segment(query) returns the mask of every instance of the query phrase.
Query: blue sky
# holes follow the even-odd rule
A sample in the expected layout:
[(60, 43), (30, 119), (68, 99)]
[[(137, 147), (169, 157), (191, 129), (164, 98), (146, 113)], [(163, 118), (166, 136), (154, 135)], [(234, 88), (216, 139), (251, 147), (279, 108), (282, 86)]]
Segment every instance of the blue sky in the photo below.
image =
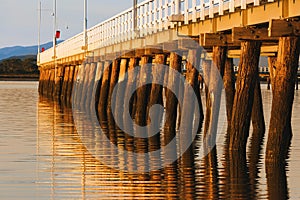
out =
[[(0, 48), (11, 46), (28, 46), (37, 44), (38, 26), (38, 9), (39, 1), (42, 1), (42, 11), (41, 34), (41, 43), (44, 43), (52, 41), (53, 29), (53, 17), (51, 16), (53, 7), (53, 0), (0, 0), (1, 9), (0, 14), (0, 23), (1, 27), (0, 36)], [(66, 39), (81, 32), (83, 28), (83, 0), (57, 0), (57, 9), (58, 7), (57, 15), (58, 27), (61, 32), (61, 38)], [(132, 0), (88, 0), (88, 27), (91, 27), (112, 16), (132, 6)]]

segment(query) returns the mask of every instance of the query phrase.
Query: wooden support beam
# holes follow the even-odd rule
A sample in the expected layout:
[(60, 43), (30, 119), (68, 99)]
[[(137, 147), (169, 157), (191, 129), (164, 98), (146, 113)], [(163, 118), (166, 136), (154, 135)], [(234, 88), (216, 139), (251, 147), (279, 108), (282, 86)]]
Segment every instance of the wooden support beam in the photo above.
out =
[(106, 53), (104, 60), (111, 61), (112, 61), (118, 58), (119, 56), (120, 58), (120, 53), (108, 53), (107, 55)]
[(212, 33), (204, 33), (206, 34), (201, 34), (199, 42), (200, 45), (204, 47), (222, 46), (240, 46), (240, 41), (237, 41), (233, 42), (232, 39), (231, 35), (227, 34), (217, 33), (218, 34)]
[(177, 51), (178, 49), (178, 41), (173, 41), (171, 42), (163, 43), (163, 50), (166, 51), (170, 52), (171, 51)]
[(271, 19), (269, 23), (268, 35), (271, 37), (275, 37), (290, 36), (300, 36), (300, 21), (294, 21), (279, 19)]
[(145, 50), (143, 49), (136, 49), (135, 52), (135, 57), (140, 57), (144, 56), (145, 52)]
[(169, 21), (174, 23), (174, 22), (178, 23), (179, 22), (183, 23), (184, 21), (184, 15), (182, 14), (178, 14), (176, 15), (172, 15), (168, 17), (168, 19)]
[(151, 46), (141, 49), (136, 49), (135, 52), (135, 56), (138, 57), (147, 56), (151, 56), (156, 54), (160, 54), (163, 53), (163, 48), (160, 46)]
[(226, 35), (222, 34), (206, 33), (205, 34), (201, 34), (199, 42), (200, 45), (205, 47), (206, 46), (226, 46), (227, 44), (228, 39)]
[(162, 46), (158, 45), (155, 46), (150, 46), (145, 48), (145, 49), (144, 55), (152, 55), (164, 53), (163, 52)]
[(178, 49), (195, 49), (199, 48), (199, 39), (197, 38), (191, 38), (187, 39), (182, 39), (178, 40)]
[[(261, 49), (261, 56), (275, 56), (278, 51), (278, 46), (276, 45), (272, 45), (268, 46), (262, 46)], [(228, 57), (233, 58), (239, 58), (241, 53), (241, 50), (239, 49), (230, 49), (228, 52)]]
[(94, 62), (100, 62), (101, 60), (100, 61), (100, 56), (94, 56)]
[(121, 52), (121, 57), (124, 58), (131, 58), (136, 56), (136, 54), (135, 50), (130, 50), (132, 51), (125, 51)]
[(278, 41), (278, 37), (270, 37), (268, 34), (268, 30), (267, 28), (263, 28), (245, 27), (234, 27), (232, 30), (232, 41), (234, 42), (242, 40), (246, 40), (263, 41)]

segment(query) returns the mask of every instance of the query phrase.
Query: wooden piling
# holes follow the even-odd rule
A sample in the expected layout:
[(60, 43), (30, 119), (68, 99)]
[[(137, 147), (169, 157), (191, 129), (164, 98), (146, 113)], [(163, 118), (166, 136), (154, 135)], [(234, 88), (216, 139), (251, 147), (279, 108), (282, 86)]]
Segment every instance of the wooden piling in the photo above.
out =
[[(173, 73), (169, 73), (168, 82), (168, 84), (166, 90), (166, 117), (164, 129), (169, 132), (171, 133), (175, 133), (176, 127), (177, 114), (178, 100), (176, 96), (174, 94), (179, 92), (179, 80), (176, 80), (176, 78)], [(181, 69), (182, 57), (177, 54), (178, 53), (172, 52), (170, 54), (170, 63), (169, 67), (173, 70), (179, 73), (181, 73)], [(165, 144), (169, 143), (174, 136), (167, 136), (166, 134), (165, 139), (165, 140), (170, 141)]]
[(69, 77), (67, 85), (66, 100), (68, 105), (69, 104), (71, 103), (72, 94), (72, 90), (74, 82), (75, 79), (76, 82), (76, 76), (74, 79), (75, 70), (76, 67), (74, 66), (69, 66)]
[[(132, 124), (129, 122), (133, 119), (131, 118), (124, 117), (125, 113), (125, 112), (129, 112), (125, 109), (125, 104), (130, 104), (128, 105), (130, 116), (135, 116), (132, 114), (133, 100), (135, 98), (130, 98), (131, 96), (130, 92), (129, 91), (136, 86), (136, 80), (137, 82), (135, 75), (137, 75), (130, 70), (134, 70), (137, 65), (138, 58), (133, 57), (129, 59), (128, 68), (127, 72), (128, 72), (127, 82), (126, 89), (124, 96), (124, 99), (129, 99), (131, 100), (128, 102), (124, 102), (123, 109), (124, 113), (123, 114), (123, 124), (127, 131), (128, 129), (130, 133), (126, 132), (125, 137), (125, 150), (127, 151), (134, 152), (135, 148), (135, 138), (132, 136), (134, 132)], [(137, 169), (136, 163), (137, 165), (135, 158), (131, 156), (132, 157), (127, 157), (126, 159), (128, 163), (128, 167), (127, 167), (129, 171), (134, 171)]]
[(287, 171), (286, 167), (285, 162), (281, 163), (268, 163), (267, 161), (266, 166), (266, 175), (267, 183), (268, 199), (277, 199), (279, 200), (284, 199), (288, 199), (290, 198), (288, 185), (287, 176)]
[[(145, 126), (146, 124), (147, 118), (146, 114), (147, 110), (148, 99), (150, 94), (151, 88), (151, 86), (150, 85), (147, 85), (137, 88), (136, 92), (137, 94), (137, 99), (136, 108), (135, 119), (136, 123), (141, 126)], [(148, 68), (142, 66), (152, 62), (152, 58), (149, 56), (142, 56), (141, 61), (141, 67), (140, 71), (139, 82), (141, 85), (146, 82), (149, 77), (151, 73)]]
[[(194, 145), (189, 145), (186, 151), (182, 151), (182, 147), (186, 146), (189, 142), (193, 141), (192, 133), (193, 129), (194, 111), (194, 107), (195, 103), (193, 98), (191, 98), (191, 93), (196, 91), (190, 91), (185, 87), (184, 93), (181, 118), (180, 129), (179, 144), (181, 157), (179, 163), (183, 170), (182, 178), (183, 182), (183, 186), (188, 185), (195, 185), (194, 172)], [(197, 81), (198, 77), (198, 72), (196, 68), (198, 67), (201, 51), (200, 53), (200, 49), (192, 49), (188, 51), (188, 61), (186, 67), (187, 67), (186, 80), (193, 88), (198, 87)], [(194, 199), (194, 187), (184, 188), (184, 191), (181, 191), (182, 195), (183, 195), (188, 199)], [(202, 102), (198, 100), (198, 104), (202, 106)], [(201, 112), (201, 108), (199, 107), (199, 112)]]
[(270, 86), (271, 82), (270, 80), (270, 76), (268, 77), (267, 78), (267, 90), (270, 90)]
[(78, 65), (77, 68), (76, 81), (74, 85), (74, 96), (73, 94), (74, 99), (72, 100), (75, 107), (76, 105), (79, 109), (81, 97), (83, 88), (84, 78), (84, 71), (85, 73), (84, 66), (82, 65)]
[[(143, 85), (143, 84), (148, 81), (149, 77), (151, 74), (151, 70), (148, 68), (144, 66), (152, 62), (152, 57), (148, 56), (143, 56), (141, 57), (140, 66), (141, 66), (138, 83), (139, 84), (144, 86), (139, 87), (136, 91), (137, 97), (136, 107), (135, 118), (135, 123), (140, 126), (146, 126), (147, 114), (146, 116), (148, 100), (150, 93), (151, 89), (151, 85)], [(141, 154), (137, 159), (138, 164), (139, 163), (143, 163), (142, 165), (138, 165), (137, 168), (138, 171), (145, 171), (149, 170), (149, 158), (147, 157), (148, 149), (148, 142), (147, 138), (141, 138), (139, 137), (135, 139), (135, 145), (137, 149), (137, 153)], [(149, 179), (148, 174), (142, 173), (139, 177), (140, 180), (144, 180)]]
[(203, 195), (200, 195), (202, 200), (203, 199), (220, 199), (220, 195), (218, 179), (219, 175), (218, 168), (217, 149), (215, 146), (202, 160), (203, 164), (201, 164), (201, 170), (203, 174), (203, 180), (200, 182), (204, 183), (203, 186)]
[(294, 37), (280, 37), (279, 41), (278, 54), (276, 65), (276, 73), (273, 80), (274, 84), (272, 106), (268, 140), (267, 144), (266, 153), (266, 162), (279, 162), (284, 160), (287, 154), (290, 143), (292, 136), (291, 122), (293, 99), (294, 101), (294, 94), (295, 80), (297, 73), (299, 54), (300, 41), (298, 37)]
[(114, 127), (115, 125), (115, 123), (112, 111), (116, 108), (112, 108), (112, 101), (116, 102), (116, 99), (113, 99), (112, 96), (113, 92), (118, 81), (119, 74), (120, 68), (120, 60), (114, 60), (112, 64), (112, 69), (110, 77), (109, 90), (107, 98), (107, 107), (106, 109), (108, 118), (108, 122), (110, 127)]
[(41, 90), (41, 94), (44, 96), (47, 96), (49, 82), (50, 80), (50, 71), (49, 69), (45, 69), (44, 72), (44, 79)]
[(52, 81), (51, 78), (52, 72), (51, 74), (51, 69), (47, 69), (47, 77), (44, 88), (45, 88), (44, 91), (44, 93), (43, 94), (47, 97), (49, 97), (51, 82)]
[[(226, 101), (226, 109), (227, 117), (228, 127), (230, 127), (231, 120), (232, 116), (232, 112), (234, 100), (235, 92), (235, 78), (233, 66), (233, 59), (231, 58), (227, 58), (225, 64), (224, 76), (223, 78), (225, 91)], [(228, 128), (229, 131), (230, 128)]]
[(254, 94), (254, 98), (251, 117), (252, 125), (253, 129), (252, 138), (251, 138), (248, 156), (248, 160), (249, 164), (248, 163), (249, 171), (249, 176), (251, 187), (252, 193), (256, 196), (252, 197), (255, 199), (257, 198), (256, 194), (256, 190), (259, 184), (257, 180), (259, 175), (258, 163), (260, 162), (261, 156), (262, 147), (264, 139), (265, 129), (265, 123), (263, 109), (262, 97), (259, 77), (257, 74), (257, 80), (255, 85)]
[(93, 89), (92, 95), (93, 93), (94, 95), (91, 100), (91, 105), (90, 107), (91, 111), (97, 111), (99, 101), (100, 93), (101, 86), (103, 73), (104, 63), (102, 62), (97, 62), (95, 78)]
[[(255, 86), (254, 93), (254, 97), (252, 111), (251, 117), (253, 130), (253, 136), (260, 140), (262, 140), (263, 137), (265, 132), (265, 123), (263, 109), (262, 96), (261, 92), (261, 88), (258, 73), (256, 78), (257, 80)], [(257, 136), (254, 136), (255, 135)]]
[[(197, 115), (194, 116), (198, 124), (192, 124), (192, 126), (190, 127), (196, 128), (197, 126), (197, 130), (194, 130), (198, 133), (201, 130), (204, 117), (201, 96), (200, 91), (198, 78), (199, 76), (199, 67), (200, 63), (201, 49), (192, 49), (188, 51), (187, 61), (186, 68), (187, 68), (186, 79), (187, 81), (193, 89), (195, 94), (197, 98), (197, 102), (191, 102), (191, 104), (193, 104), (199, 108), (199, 113), (198, 117)], [(185, 90), (184, 92), (184, 101), (187, 101), (188, 96), (187, 95)]]
[(69, 77), (69, 66), (65, 66), (64, 69), (64, 75), (63, 80), (61, 93), (60, 98), (61, 102), (65, 102), (66, 98), (67, 89), (67, 85)]
[(47, 87), (49, 83), (49, 78), (50, 74), (49, 76), (49, 71), (48, 69), (44, 69), (44, 79), (40, 89), (40, 94), (45, 97), (46, 97), (47, 91)]
[(206, 119), (204, 130), (204, 141), (208, 148), (210, 148), (214, 146), (216, 138), (218, 122), (220, 107), (222, 87), (222, 79), (224, 75), (225, 66), (225, 62), (227, 57), (227, 47), (214, 46), (213, 49), (212, 67), (209, 74), (209, 83), (207, 92), (206, 96), (207, 100), (206, 109)]
[(54, 79), (54, 87), (53, 98), (56, 100), (60, 100), (60, 96), (62, 91), (62, 82), (64, 75), (64, 67), (62, 66), (58, 66), (56, 72), (56, 77)]
[[(152, 106), (156, 104), (159, 104), (163, 106), (162, 98), (162, 94), (163, 86), (155, 83), (156, 84), (152, 83), (151, 85), (149, 101), (147, 107), (147, 116), (148, 114), (147, 122), (148, 120), (147, 124), (149, 124), (151, 120), (153, 124), (154, 123), (160, 123), (162, 119), (161, 113), (154, 113), (155, 116), (154, 119), (150, 119), (149, 116), (149, 111)], [(158, 68), (153, 69), (152, 72), (152, 76), (153, 82), (157, 82), (161, 84), (165, 83), (164, 82), (164, 70), (165, 72), (164, 66), (159, 66), (161, 65), (165, 65), (166, 60), (166, 56), (163, 54), (157, 54), (152, 64)]]
[(49, 98), (53, 98), (54, 88), (54, 84), (55, 86), (54, 82), (55, 78), (55, 74), (54, 69), (49, 70), (50, 72), (50, 73), (48, 85), (48, 90), (47, 95)]
[(93, 62), (91, 63), (90, 64), (90, 68), (88, 78), (89, 78), (87, 82), (87, 91), (86, 96), (85, 109), (88, 110), (90, 109), (91, 105), (92, 98), (94, 98), (93, 93), (94, 83), (95, 81), (96, 67), (97, 64)]
[(204, 132), (205, 134), (208, 130), (210, 122), (209, 117), (210, 119), (211, 112), (210, 114), (211, 110), (209, 108), (211, 107), (211, 103), (209, 95), (209, 86), (210, 82), (211, 64), (211, 60), (205, 60), (207, 59), (203, 60), (203, 67), (202, 65), (203, 71), (203, 76), (205, 84), (205, 92), (206, 100), (205, 98), (206, 106), (206, 110), (204, 124)]
[(80, 95), (80, 99), (79, 104), (80, 102), (80, 108), (84, 109), (86, 102), (87, 104), (87, 98), (88, 84), (90, 77), (89, 78), (90, 72), (90, 65), (92, 64), (88, 63), (84, 63), (83, 66), (83, 80), (82, 89)]
[[(118, 118), (119, 122), (118, 125), (119, 127), (123, 127), (123, 117), (124, 107), (124, 103), (128, 103), (124, 101), (124, 99), (126, 90), (126, 86), (124, 87), (117, 87), (116, 90), (116, 99), (114, 100), (115, 102), (115, 109), (114, 107), (115, 118)], [(125, 75), (127, 71), (128, 63), (127, 59), (121, 59), (119, 76), (118, 79), (118, 83), (121, 84), (126, 84), (127, 86), (128, 80), (127, 78), (125, 81)]]
[(111, 62), (109, 61), (105, 61), (104, 66), (104, 71), (102, 79), (101, 88), (99, 98), (98, 110), (99, 120), (102, 121), (107, 121), (107, 114), (106, 110), (107, 106), (107, 100), (109, 89), (110, 78), (111, 70)]
[(46, 77), (46, 70), (44, 69), (40, 69), (39, 84), (38, 89), (38, 93), (42, 95), (44, 90), (44, 86)]
[[(138, 60), (137, 58), (133, 57), (131, 58), (130, 58), (128, 66), (128, 77), (124, 99), (130, 99), (129, 102), (123, 102), (126, 103), (124, 104), (129, 103), (128, 108), (132, 118), (133, 116), (134, 118), (135, 114), (133, 111), (134, 97), (131, 97), (130, 91), (134, 88), (136, 87), (137, 79), (136, 75), (132, 70), (137, 66)], [(123, 113), (123, 120), (127, 130), (130, 130), (134, 127), (129, 126), (130, 123), (129, 120), (133, 120), (128, 118), (124, 117), (125, 113)], [(124, 107), (123, 106), (123, 110), (126, 112), (127, 112)]]
[[(237, 150), (241, 152), (241, 153), (246, 151), (246, 145), (249, 134), (251, 115), (253, 103), (254, 94), (254, 90), (256, 82), (258, 71), (258, 65), (259, 61), (260, 53), (261, 42), (257, 41), (243, 41), (241, 44), (241, 55), (237, 80), (236, 87), (236, 94), (235, 94), (230, 131), (230, 150)], [(242, 154), (246, 155), (245, 153)]]
[[(163, 54), (156, 54), (153, 63), (154, 67), (157, 67), (152, 70), (152, 74), (153, 82), (157, 82), (163, 85), (159, 85), (155, 83), (152, 83), (149, 101), (147, 107), (147, 113), (148, 117), (147, 120), (147, 124), (153, 123), (159, 125), (161, 124), (162, 116), (163, 113), (157, 112), (151, 113), (154, 115), (153, 116), (150, 120), (149, 115), (149, 111), (152, 106), (156, 104), (161, 104), (159, 105), (163, 106), (162, 97), (162, 93), (165, 74), (164, 73), (165, 69), (163, 68), (166, 66), (162, 66), (160, 65), (165, 65), (166, 60), (166, 56)], [(156, 133), (153, 137), (149, 135), (148, 142), (149, 140), (148, 150), (149, 152), (153, 152), (161, 148), (160, 137), (160, 133)], [(150, 159), (150, 163), (149, 164), (151, 168), (158, 167), (162, 166), (161, 165), (161, 160), (160, 155), (156, 157), (155, 156), (148, 158)], [(159, 170), (155, 170), (150, 172), (150, 176), (151, 180), (160, 180), (161, 178), (161, 171)], [(150, 128), (148, 130), (148, 134), (152, 132)]]
[(228, 199), (242, 199), (240, 200), (254, 199), (252, 195), (251, 188), (249, 182), (250, 181), (249, 174), (249, 170), (247, 165), (247, 161), (245, 152), (235, 151), (230, 151), (229, 154), (229, 170), (227, 170), (231, 173), (229, 174), (230, 178), (230, 183), (226, 184), (230, 184), (230, 188), (228, 196)]
[(276, 56), (272, 56), (268, 57), (268, 63), (269, 75), (268, 90), (270, 86), (269, 86), (271, 83), (271, 87), (273, 91), (274, 85), (274, 78), (276, 74), (276, 65), (275, 67), (277, 58)]
[(73, 83), (71, 89), (71, 99), (70, 99), (73, 105), (73, 107), (76, 101), (76, 92), (79, 82), (78, 84), (79, 80), (80, 66), (81, 65), (76, 65), (75, 67), (74, 65), (73, 81)]
[[(176, 79), (173, 73), (170, 72), (171, 70), (176, 72), (181, 73), (182, 57), (178, 54), (181, 52), (171, 52), (169, 58), (170, 62), (169, 67), (170, 68), (167, 73), (165, 73), (168, 78), (167, 87), (165, 88), (166, 104), (166, 111), (164, 128), (164, 132), (163, 136), (164, 138), (163, 142), (164, 142), (163, 146), (170, 145), (170, 143), (176, 136), (176, 125), (178, 109), (178, 100), (175, 94), (179, 94), (180, 81)], [(177, 148), (176, 143), (169, 148), (165, 148), (163, 153), (165, 162), (164, 167), (164, 171), (166, 183), (168, 187), (168, 191), (167, 191), (169, 199), (177, 199), (178, 197), (172, 193), (177, 193), (178, 187), (176, 183), (178, 179), (178, 174), (177, 169), (178, 165), (177, 161), (174, 161), (177, 156)]]

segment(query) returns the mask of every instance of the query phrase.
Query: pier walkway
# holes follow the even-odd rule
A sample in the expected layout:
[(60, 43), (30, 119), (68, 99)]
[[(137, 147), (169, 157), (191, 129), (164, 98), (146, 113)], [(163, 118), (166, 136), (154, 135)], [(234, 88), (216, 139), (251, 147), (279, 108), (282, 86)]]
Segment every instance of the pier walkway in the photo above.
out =
[[(169, 141), (176, 135), (175, 130), (182, 130), (179, 137), (192, 140), (191, 130), (201, 131), (204, 119), (203, 139), (205, 147), (210, 148), (214, 147), (217, 130), (222, 88), (220, 87), (224, 82), (228, 128), (229, 150), (238, 152), (242, 159), (246, 159), (246, 150), (251, 122), (258, 143), (264, 138), (265, 124), (260, 85), (258, 80), (259, 72), (258, 68), (260, 56), (267, 56), (273, 97), (266, 155), (266, 162), (282, 164), (288, 152), (288, 147), (292, 137), (291, 119), (299, 59), (300, 43), (300, 0), (211, 0), (207, 1), (199, 0), (147, 0), (127, 10), (39, 54), (38, 61), (40, 72), (39, 93), (66, 103), (74, 101), (82, 107), (98, 111), (99, 119), (119, 125), (129, 125), (128, 120), (135, 120), (136, 127), (127, 130), (143, 130), (135, 134), (149, 133), (149, 151), (156, 150), (156, 143), (161, 137), (151, 135), (145, 128), (150, 122), (148, 115), (152, 106), (158, 104), (165, 106), (166, 115), (165, 119), (169, 134), (165, 136), (164, 143)], [(199, 86), (201, 79), (199, 73), (202, 69), (203, 73), (206, 89), (206, 108), (202, 108), (202, 103)], [(188, 84), (179, 83), (180, 79), (167, 73), (171, 70), (179, 72), (185, 71), (185, 80)], [(239, 63), (236, 81), (234, 75), (233, 58), (239, 58)], [(151, 119), (161, 124), (162, 117), (160, 112), (154, 112)], [(192, 155), (193, 151), (192, 147), (179, 150), (181, 155)], [(116, 84), (126, 81), (123, 89), (117, 88), (117, 99), (113, 94)], [(134, 69), (140, 72), (135, 78), (130, 72), (128, 77), (124, 78), (125, 73)], [(187, 144), (180, 139), (180, 148)], [(144, 142), (143, 137), (137, 137), (137, 140)], [(133, 87), (137, 90), (131, 96)], [(182, 113), (177, 116), (178, 107)], [(174, 96), (179, 90), (180, 96)], [(130, 115), (126, 113), (130, 107)], [(196, 100), (190, 99), (194, 95)], [(163, 65), (169, 68), (158, 67)], [(194, 93), (188, 89), (193, 88)], [(149, 69), (148, 64), (153, 64)]]
[(267, 0), (263, 1), (259, 0), (210, 0), (209, 2), (201, 0), (147, 0), (138, 4), (136, 9), (132, 8), (125, 11), (87, 30), (87, 43), (84, 39), (85, 34), (81, 33), (57, 45), (56, 50), (56, 56), (54, 58), (54, 47), (40, 53), (39, 66), (43, 67), (53, 64), (55, 59), (58, 64), (79, 63), (83, 61), (87, 55), (92, 55), (96, 57), (106, 56), (110, 54), (120, 53), (137, 49), (142, 49), (159, 45), (179, 44), (178, 48), (184, 49), (185, 45), (183, 36), (189, 36), (199, 41), (199, 44), (207, 49), (213, 46), (224, 45), (230, 46), (229, 57), (237, 57), (240, 53), (240, 40), (245, 39), (252, 39), (264, 41), (262, 49), (262, 54), (267, 55), (274, 55), (278, 50), (277, 44), (278, 40), (278, 36), (287, 35), (291, 33), (300, 34), (300, 27), (297, 22), (294, 28), (290, 25), (300, 17), (300, 1), (296, 0)]

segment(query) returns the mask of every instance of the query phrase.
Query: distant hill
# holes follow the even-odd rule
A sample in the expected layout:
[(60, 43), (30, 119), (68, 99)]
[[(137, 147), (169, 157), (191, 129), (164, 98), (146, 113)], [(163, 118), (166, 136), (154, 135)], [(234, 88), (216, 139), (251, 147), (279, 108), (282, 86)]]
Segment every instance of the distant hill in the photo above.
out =
[[(38, 47), (37, 45), (33, 46), (17, 46), (1, 48), (0, 51), (0, 60), (1, 60), (17, 56), (24, 56), (33, 55), (37, 55)], [(42, 43), (41, 48), (43, 47), (46, 49), (51, 48), (53, 44), (52, 42), (47, 42), (49, 43), (43, 44)], [(58, 43), (62, 42), (63, 41), (59, 41)]]
[(24, 60), (27, 59), (36, 59), (36, 55), (23, 55), (19, 56), (14, 56), (1, 60), (0, 62), (5, 60), (16, 59)]

